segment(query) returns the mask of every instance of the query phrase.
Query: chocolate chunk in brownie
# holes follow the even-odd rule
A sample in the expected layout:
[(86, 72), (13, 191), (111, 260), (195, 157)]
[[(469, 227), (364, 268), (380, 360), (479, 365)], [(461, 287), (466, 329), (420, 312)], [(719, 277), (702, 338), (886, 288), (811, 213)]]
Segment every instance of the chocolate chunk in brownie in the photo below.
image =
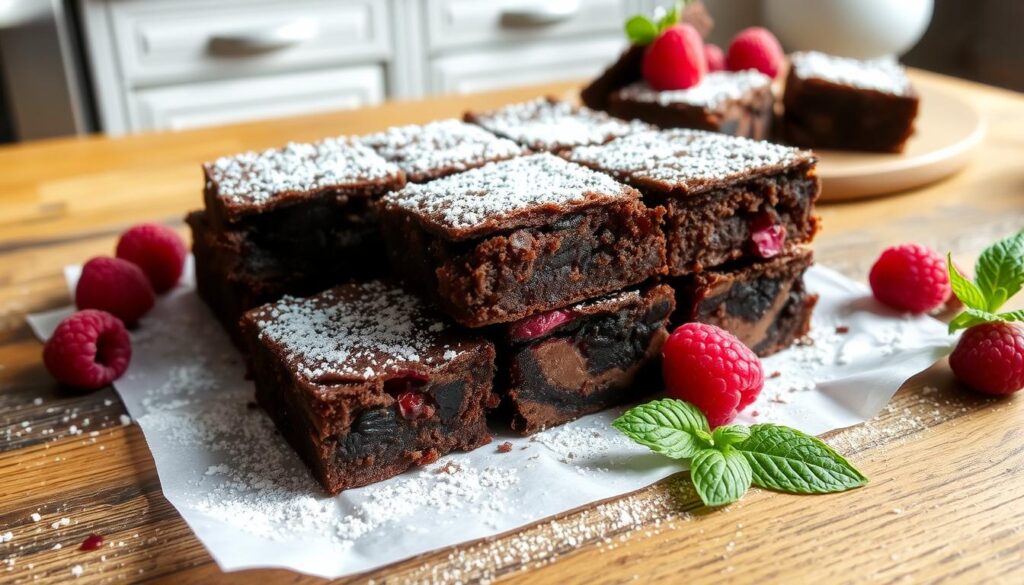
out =
[(613, 294), (558, 310), (537, 314), (499, 328), (498, 342), (501, 367), (499, 383), (512, 429), (524, 434), (529, 434), (617, 404), (635, 401), (659, 389), (656, 376), (661, 346), (668, 335), (666, 326), (675, 306), (673, 289), (665, 285), (658, 285), (642, 290), (635, 289)]
[(467, 121), (477, 124), (496, 134), (513, 140), (535, 151), (559, 152), (575, 146), (601, 144), (618, 137), (652, 128), (640, 122), (628, 122), (614, 118), (605, 113), (578, 106), (549, 97), (510, 105), (491, 112), (468, 112), (465, 117)]
[(807, 292), (802, 276), (813, 261), (812, 251), (807, 248), (799, 247), (772, 259), (727, 269), (718, 269), (670, 280), (677, 291), (677, 309), (672, 319), (674, 325), (694, 321), (712, 324), (731, 332), (762, 357), (785, 349), (809, 331), (812, 311), (817, 301), (817, 295)]
[(695, 87), (682, 90), (655, 90), (640, 80), (611, 94), (608, 110), (612, 115), (625, 119), (638, 119), (662, 128), (690, 128), (717, 132), (760, 140), (769, 138), (773, 123), (775, 98), (771, 86), (771, 78), (755, 70), (736, 72), (724, 71), (708, 73)]
[(425, 306), (423, 302), (392, 285), (375, 281), (342, 285), (305, 299), (288, 296), (244, 314), (241, 330), (250, 354), (257, 400), (330, 494), (390, 478), (413, 466), (428, 463), (453, 450), (472, 450), (490, 441), (483, 411), (496, 403), (492, 391), (495, 355), (492, 343), (449, 324)]
[(385, 192), (402, 187), (405, 181), (404, 174), (397, 166), (384, 160), (371, 149), (346, 138), (332, 138), (317, 143), (291, 144), (279, 149), (243, 153), (218, 159), (203, 165), (206, 178), (204, 197), (209, 221), (216, 230), (248, 229), (260, 244), (270, 249), (296, 255), (319, 253), (334, 240), (346, 238), (357, 232), (376, 231), (376, 220), (371, 203)]
[(411, 184), (382, 198), (380, 207), (381, 225), (394, 273), (436, 302), (452, 319), (471, 327), (514, 321), (537, 312), (548, 311), (636, 284), (664, 271), (665, 249), (660, 227), (663, 210), (642, 205), (639, 192), (611, 178), (545, 153), (499, 162), (424, 184)]
[(390, 128), (386, 131), (365, 136), (357, 140), (373, 149), (386, 160), (395, 164), (403, 171), (411, 182), (424, 182), (484, 165), (488, 163), (523, 155), (527, 152), (525, 148), (506, 138), (500, 138), (478, 126), (453, 119), (448, 119), (421, 125), (412, 125)]
[(667, 208), (665, 225), (670, 275), (684, 275), (735, 261), (762, 259), (776, 255), (791, 245), (809, 242), (817, 231), (818, 222), (813, 209), (821, 188), (815, 173), (816, 158), (810, 152), (766, 142), (695, 130), (675, 129), (630, 135), (604, 145), (576, 148), (565, 156), (570, 160), (606, 173), (640, 190), (647, 205)]
[(914, 130), (914, 123), (919, 107), (919, 98), (902, 66), (892, 59), (865, 61), (827, 55), (819, 52), (803, 52), (791, 54), (791, 67), (787, 78), (784, 99), (783, 131), (786, 141), (797, 145), (814, 148), (888, 152), (901, 152)]

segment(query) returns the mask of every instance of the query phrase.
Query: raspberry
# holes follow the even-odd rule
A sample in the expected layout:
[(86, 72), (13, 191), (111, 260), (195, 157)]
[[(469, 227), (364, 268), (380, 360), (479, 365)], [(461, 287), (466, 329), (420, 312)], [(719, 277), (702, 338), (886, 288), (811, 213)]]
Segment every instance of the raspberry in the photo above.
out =
[(754, 69), (772, 78), (776, 77), (782, 68), (784, 58), (784, 54), (780, 44), (774, 35), (766, 29), (761, 27), (750, 27), (738, 33), (733, 39), (727, 51), (726, 62), (729, 70), (738, 71)]
[(422, 393), (415, 391), (407, 391), (397, 395), (397, 402), (399, 411), (402, 417), (408, 420), (413, 420), (429, 417), (432, 413)]
[(186, 244), (175, 231), (166, 226), (158, 224), (141, 224), (131, 228), (122, 234), (116, 247), (116, 256), (139, 266), (147, 277), (156, 293), (166, 292), (176, 285), (182, 273), (187, 252)]
[(82, 309), (97, 309), (109, 312), (129, 324), (135, 323), (153, 307), (155, 301), (153, 289), (142, 270), (135, 264), (119, 258), (99, 257), (90, 260), (85, 264), (76, 287), (75, 297), (77, 308)]
[(60, 323), (44, 346), (43, 357), (44, 364), (53, 377), (63, 384), (84, 389), (95, 389), (105, 386), (122, 375), (128, 366), (131, 355), (130, 339), (122, 322), (110, 313), (88, 309), (74, 314)]
[(535, 338), (548, 332), (561, 325), (573, 320), (574, 316), (571, 312), (564, 310), (553, 310), (548, 312), (535, 315), (524, 319), (515, 324), (511, 328), (510, 335), (513, 340), (519, 340)]
[(785, 246), (787, 232), (785, 226), (776, 222), (770, 214), (762, 213), (754, 218), (751, 224), (751, 240), (758, 255), (764, 259), (772, 258), (780, 254)]
[(673, 90), (689, 88), (699, 83), (706, 73), (707, 67), (702, 38), (696, 29), (687, 24), (678, 24), (667, 28), (650, 44), (645, 53), (642, 65), (643, 77), (654, 90)]
[(870, 270), (869, 281), (875, 298), (884, 304), (898, 310), (919, 313), (926, 312), (942, 305), (950, 295), (951, 288), (945, 260), (935, 251), (927, 247), (915, 244), (905, 244), (885, 249)]
[(996, 395), (1007, 395), (1024, 389), (1024, 330), (1012, 323), (1000, 322), (993, 322), (973, 326), (966, 330), (949, 358), (950, 365), (954, 373), (959, 379), (978, 392)]
[(687, 323), (677, 328), (666, 341), (663, 348), (663, 371), (667, 392), (672, 397), (692, 403), (704, 412), (712, 428), (726, 424), (735, 418), (738, 412), (753, 402), (761, 391), (764, 384), (764, 375), (760, 360), (752, 351), (731, 334), (715, 326), (701, 323)]
[(725, 55), (723, 51), (718, 45), (710, 44), (705, 44), (704, 49), (708, 72), (718, 71), (722, 71), (726, 69), (726, 64)]

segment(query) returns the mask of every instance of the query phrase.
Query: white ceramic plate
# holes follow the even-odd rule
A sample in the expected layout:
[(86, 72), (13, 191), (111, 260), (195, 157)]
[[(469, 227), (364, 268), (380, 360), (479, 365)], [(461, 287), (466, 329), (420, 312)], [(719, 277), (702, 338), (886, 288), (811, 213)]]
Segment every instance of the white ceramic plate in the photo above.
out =
[(972, 105), (961, 98), (923, 80), (914, 80), (921, 99), (915, 134), (908, 142), (905, 151), (900, 154), (879, 154), (842, 151), (817, 150), (820, 160), (818, 171), (823, 187), (821, 201), (832, 201), (871, 197), (894, 193), (925, 185), (956, 173), (968, 163), (971, 153), (982, 140), (984, 133), (984, 120)]

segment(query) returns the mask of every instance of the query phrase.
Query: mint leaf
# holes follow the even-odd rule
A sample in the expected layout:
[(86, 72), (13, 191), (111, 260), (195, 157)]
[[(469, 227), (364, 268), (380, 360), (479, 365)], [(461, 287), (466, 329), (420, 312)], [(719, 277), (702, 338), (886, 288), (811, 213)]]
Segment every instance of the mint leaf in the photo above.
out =
[(691, 477), (697, 492), (706, 506), (722, 506), (740, 499), (748, 490), (752, 481), (752, 469), (746, 458), (740, 453), (730, 447), (724, 450), (712, 449), (705, 449), (696, 454), (691, 463)]
[(740, 425), (728, 425), (726, 426), (721, 426), (715, 429), (711, 436), (712, 442), (714, 447), (720, 450), (727, 446), (742, 442), (750, 436), (750, 431), (747, 427)]
[(660, 32), (673, 25), (679, 22), (681, 16), (681, 12), (679, 4), (674, 4), (659, 20), (657, 24), (657, 30)]
[(979, 324), (1004, 320), (1001, 316), (987, 311), (966, 307), (963, 312), (951, 321), (949, 325), (949, 332), (951, 333), (959, 329), (971, 327)]
[(658, 31), (658, 27), (649, 19), (642, 15), (636, 15), (627, 20), (625, 27), (625, 32), (631, 43), (639, 45), (646, 45), (650, 43), (657, 37)]
[(751, 435), (749, 439), (732, 447), (745, 456), (752, 470), (754, 485), (783, 492), (803, 494), (840, 492), (867, 484), (867, 478), (841, 456), (820, 440), (791, 428), (772, 424), (759, 424), (751, 427)]
[(1014, 311), (1001, 313), (996, 316), (1002, 321), (1015, 322), (1024, 322), (1024, 309)]
[(947, 253), (947, 265), (952, 289), (955, 295), (968, 307), (985, 311), (988, 307), (987, 300), (985, 296), (975, 283), (961, 274), (954, 264), (951, 257), (951, 253)]
[(613, 422), (612, 426), (634, 441), (649, 448), (653, 451), (673, 458), (682, 459), (692, 458), (709, 445), (703, 437), (709, 437), (710, 430), (706, 417), (698, 408), (681, 400), (669, 399), (659, 399), (629, 409)]
[(1024, 283), (1024, 229), (1015, 235), (1001, 240), (983, 251), (978, 260), (975, 271), (977, 284), (987, 301), (986, 309), (990, 312), (995, 312), (1011, 297), (1019, 291)]

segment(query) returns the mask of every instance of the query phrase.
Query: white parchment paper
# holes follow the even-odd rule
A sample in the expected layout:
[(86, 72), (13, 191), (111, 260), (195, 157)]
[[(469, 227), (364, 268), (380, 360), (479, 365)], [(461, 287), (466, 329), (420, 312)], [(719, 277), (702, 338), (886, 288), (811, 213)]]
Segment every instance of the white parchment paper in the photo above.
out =
[[(242, 360), (204, 304), (195, 296), (190, 269), (179, 287), (161, 299), (132, 335), (133, 356), (129, 370), (115, 385), (131, 416), (142, 428), (156, 463), (163, 491), (225, 571), (276, 566), (325, 577), (337, 577), (372, 569), (435, 549), (493, 535), (593, 502), (637, 490), (680, 470), (678, 463), (655, 455), (621, 437), (608, 424), (622, 409), (600, 413), (526, 439), (498, 430), (493, 443), (470, 453), (442, 457), (438, 462), (375, 485), (327, 498), (263, 413), (252, 407), (253, 384), (245, 379)], [(766, 386), (759, 399), (740, 416), (739, 423), (778, 422), (816, 434), (862, 422), (878, 414), (905, 379), (933, 364), (952, 344), (943, 324), (930, 318), (901, 316), (876, 305), (865, 288), (824, 267), (813, 267), (806, 276), (809, 289), (820, 294), (810, 345), (795, 347), (765, 360)], [(44, 340), (72, 308), (29, 316), (30, 326)], [(79, 267), (65, 270), (70, 286), (76, 281)], [(498, 454), (496, 446), (508, 440), (512, 451)]]

